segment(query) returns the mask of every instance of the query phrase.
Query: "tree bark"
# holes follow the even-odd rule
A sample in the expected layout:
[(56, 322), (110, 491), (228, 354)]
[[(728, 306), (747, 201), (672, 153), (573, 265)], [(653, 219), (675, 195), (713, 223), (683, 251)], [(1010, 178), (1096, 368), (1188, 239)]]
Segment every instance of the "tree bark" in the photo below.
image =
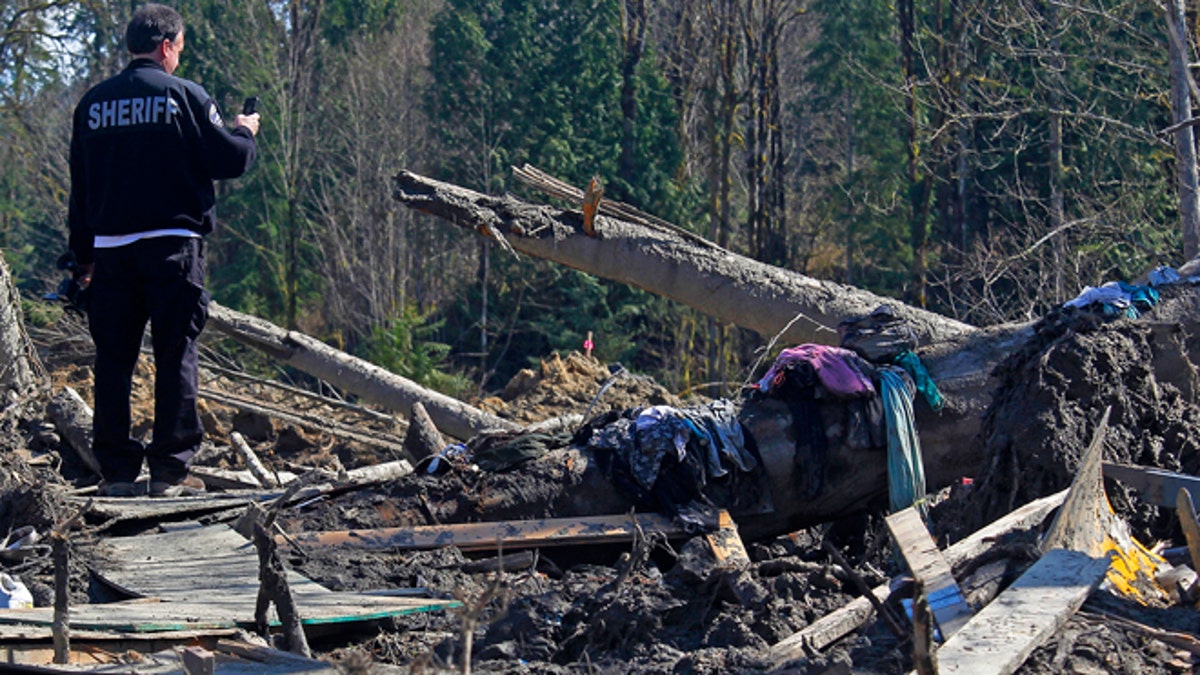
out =
[(483, 431), (491, 429), (517, 429), (515, 423), (490, 415), (448, 396), (424, 388), (412, 381), (372, 364), (335, 349), (307, 335), (283, 329), (264, 320), (212, 303), (210, 307), (210, 322), (214, 328), (245, 344), (257, 348), (282, 361), (316, 377), (401, 415), (408, 415), (413, 403), (421, 402), (439, 430), (458, 439), (467, 440)]
[[(1185, 258), (1190, 260), (1200, 254), (1200, 194), (1194, 133), (1194, 127), (1185, 126), (1174, 132), (1177, 182), (1179, 190), (1181, 229)], [(1167, 14), (1171, 79), (1173, 121), (1177, 124), (1191, 118), (1192, 114), (1191, 90), (1194, 85), (1190, 80), (1187, 63), (1187, 30), (1184, 3), (1180, 0), (1172, 0), (1166, 4)]]
[(10, 399), (19, 399), (37, 385), (39, 369), (32, 359), (32, 348), (25, 333), (20, 302), (20, 296), (14, 284), (8, 267), (0, 250), (0, 396), (0, 410), (6, 407)]

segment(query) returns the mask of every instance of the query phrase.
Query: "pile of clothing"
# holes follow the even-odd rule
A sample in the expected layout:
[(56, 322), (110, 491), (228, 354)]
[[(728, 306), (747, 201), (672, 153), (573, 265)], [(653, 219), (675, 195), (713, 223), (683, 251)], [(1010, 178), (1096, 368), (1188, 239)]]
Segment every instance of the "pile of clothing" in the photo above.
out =
[(782, 351), (755, 387), (763, 395), (778, 398), (787, 404), (792, 417), (797, 482), (795, 488), (800, 499), (813, 500), (821, 495), (825, 487), (829, 443), (821, 410), (822, 402), (837, 401), (847, 408), (844, 443), (851, 449), (886, 449), (889, 472), (889, 501), (893, 512), (924, 501), (925, 487), (920, 447), (913, 411), (913, 400), (918, 390), (933, 409), (940, 409), (945, 401), (916, 353), (916, 335), (888, 304), (866, 316), (849, 319), (840, 323), (841, 347), (805, 343)]
[[(1159, 302), (1159, 295), (1153, 286), (1139, 286), (1120, 281), (1114, 281), (1095, 287), (1088, 286), (1075, 298), (1066, 302), (1063, 306), (1097, 311), (1106, 317), (1121, 317), (1136, 319), (1143, 313), (1153, 308)], [(1174, 280), (1161, 268), (1154, 273), (1160, 274), (1165, 283), (1178, 281), (1178, 274), (1174, 273)]]
[(702, 531), (710, 528), (715, 519), (715, 508), (704, 490), (711, 480), (735, 481), (761, 469), (762, 462), (753, 439), (743, 428), (737, 418), (735, 405), (726, 398), (705, 405), (679, 408), (663, 405), (635, 408), (607, 413), (589, 421), (576, 433), (573, 443), (588, 448), (617, 488), (640, 507), (662, 512), (690, 531)]

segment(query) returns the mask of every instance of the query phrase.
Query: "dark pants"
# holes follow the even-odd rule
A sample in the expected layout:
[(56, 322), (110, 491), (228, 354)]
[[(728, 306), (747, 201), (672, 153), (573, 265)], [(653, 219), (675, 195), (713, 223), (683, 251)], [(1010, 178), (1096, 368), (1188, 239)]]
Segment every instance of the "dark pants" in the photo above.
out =
[[(208, 316), (209, 295), (204, 286), (206, 268), (202, 238), (170, 237), (147, 238), (118, 248), (96, 248), (89, 312), (89, 327), (96, 347), (94, 433), (93, 450), (107, 482), (133, 482), (145, 458), (153, 481), (175, 482), (187, 474), (187, 463), (199, 447), (203, 432), (196, 405), (198, 386), (198, 339)], [(148, 319), (155, 360), (155, 410), (152, 440), (147, 448), (130, 436), (130, 398), (132, 378)]]

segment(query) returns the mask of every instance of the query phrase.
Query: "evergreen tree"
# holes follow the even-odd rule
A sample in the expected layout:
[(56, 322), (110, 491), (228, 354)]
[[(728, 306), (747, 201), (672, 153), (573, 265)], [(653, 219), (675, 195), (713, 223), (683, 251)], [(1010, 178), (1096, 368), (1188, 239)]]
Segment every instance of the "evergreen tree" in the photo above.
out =
[[(582, 187), (594, 175), (605, 179), (607, 197), (635, 202), (640, 207), (666, 214), (679, 213), (680, 193), (672, 181), (682, 157), (666, 81), (648, 60), (636, 66), (636, 173), (621, 177), (623, 119), (621, 111), (622, 57), (621, 9), (616, 1), (560, 0), (452, 0), (434, 20), (429, 109), (439, 137), (442, 177), (489, 193), (514, 188), (508, 173), (509, 166), (529, 163)], [(523, 355), (541, 356), (549, 349), (578, 348), (588, 330), (609, 336), (600, 354), (623, 358), (641, 325), (613, 323), (619, 307), (657, 302), (631, 290), (503, 255), (492, 256), (484, 246), (480, 253), (479, 283), (448, 326), (497, 333), (493, 338), (459, 340), (455, 348), (473, 353), (475, 345), (489, 346), (498, 360), (485, 367), (499, 383), (526, 365)], [(557, 307), (583, 311), (547, 312), (536, 309)], [(515, 279), (530, 280), (523, 293)]]

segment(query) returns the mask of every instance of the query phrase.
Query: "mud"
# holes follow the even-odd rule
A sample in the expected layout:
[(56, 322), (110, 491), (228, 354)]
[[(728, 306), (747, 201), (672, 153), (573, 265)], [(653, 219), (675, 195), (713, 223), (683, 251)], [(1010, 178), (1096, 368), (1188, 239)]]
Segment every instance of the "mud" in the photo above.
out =
[[(958, 539), (1020, 505), (1069, 486), (1076, 468), (1106, 409), (1111, 409), (1104, 444), (1104, 461), (1156, 467), (1196, 475), (1200, 471), (1200, 409), (1197, 405), (1195, 366), (1188, 357), (1188, 337), (1174, 324), (1154, 323), (1152, 315), (1139, 320), (1105, 321), (1088, 312), (1059, 311), (1046, 316), (1037, 326), (1035, 339), (1000, 365), (997, 371), (1001, 384), (984, 419), (985, 469), (966, 498), (962, 512), (946, 533)], [(1150, 542), (1171, 536), (1172, 514), (1141, 503), (1131, 491), (1110, 479), (1105, 483), (1111, 502), (1133, 527), (1135, 536)]]
[[(496, 556), (447, 548), (435, 551), (331, 549), (288, 550), (287, 564), (334, 590), (420, 589), (429, 596), (460, 600), (463, 609), (395, 618), (371, 631), (314, 639), (317, 655), (346, 664), (388, 663), (419, 671), (457, 670), (468, 657), (475, 673), (724, 673), (772, 671), (765, 649), (857, 596), (850, 573), (830, 561), (821, 544), (831, 542), (870, 586), (899, 573), (880, 514), (871, 514), (747, 544), (750, 563), (740, 568), (717, 562), (703, 536), (670, 541), (654, 537), (621, 546), (543, 548), (532, 563), (506, 565), (503, 572), (465, 572), (466, 563)], [(1195, 387), (1181, 374), (1180, 363), (1190, 366), (1186, 336), (1148, 321), (1101, 322), (1087, 315), (1054, 314), (1043, 321), (1032, 344), (1002, 365), (998, 392), (984, 423), (985, 468), (970, 486), (939, 494), (930, 517), (934, 534), (954, 540), (1012, 508), (1066, 486), (1104, 408), (1112, 407), (1105, 459), (1197, 473), (1200, 420)], [(393, 483), (324, 500), (281, 513), (281, 524), (289, 531), (338, 530), (596, 512), (596, 504), (570, 504), (570, 486), (600, 479), (572, 450), (564, 448), (509, 473), (486, 476), (464, 465), (435, 476), (420, 472)], [(1155, 628), (1194, 635), (1200, 631), (1194, 608), (1137, 606), (1099, 591), (1055, 637), (1035, 653), (1018, 672), (1190, 672), (1196, 657), (1112, 617), (1124, 617)], [(588, 356), (549, 356), (539, 367), (520, 374), (501, 395), (480, 404), (498, 414), (527, 423), (568, 414), (592, 414), (652, 403), (680, 404), (668, 391), (646, 379), (619, 375)], [(6, 452), (0, 453), (0, 531), (30, 524), (46, 529), (68, 516), (62, 496), (71, 486), (62, 468), (71, 454), (33, 409), (18, 423), (2, 428)], [(380, 450), (343, 443), (332, 435), (247, 418), (231, 408), (210, 405), (205, 421), (218, 444), (235, 428), (254, 433), (252, 443), (267, 462), (354, 467), (379, 461)], [(911, 670), (910, 646), (879, 621), (827, 649), (784, 664), (787, 672), (901, 673)], [(1007, 555), (955, 570), (969, 597), (1004, 586), (1032, 562), (1035, 533), (1020, 533), (1003, 548)], [(1122, 486), (1109, 483), (1111, 501), (1145, 541), (1179, 538), (1170, 515), (1142, 504)], [(76, 532), (72, 584), (73, 601), (106, 599), (89, 585), (86, 564), (94, 534)], [(314, 405), (271, 389), (215, 377), (205, 385), (295, 408)], [(43, 558), (5, 567), (36, 588), (39, 603), (47, 603), (52, 570)], [(76, 358), (50, 359), (56, 380), (87, 391), (90, 371)], [(332, 409), (322, 413), (352, 423), (387, 428), (387, 423)], [(145, 377), (139, 377), (137, 420), (150, 416)], [(217, 455), (217, 463), (238, 466), (232, 455)], [(40, 457), (49, 466), (31, 466), (25, 457)]]

